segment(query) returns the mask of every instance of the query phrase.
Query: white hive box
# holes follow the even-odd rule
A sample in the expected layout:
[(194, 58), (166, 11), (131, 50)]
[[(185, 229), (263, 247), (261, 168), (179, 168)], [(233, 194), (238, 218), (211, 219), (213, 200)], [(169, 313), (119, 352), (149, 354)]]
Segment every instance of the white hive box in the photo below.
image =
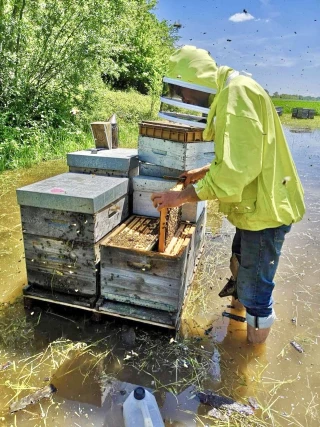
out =
[(65, 173), (24, 187), (17, 190), (17, 198), (20, 205), (24, 240), (28, 280), (29, 285), (49, 290), (53, 294), (58, 292), (80, 296), (90, 297), (98, 295), (98, 270), (100, 258), (99, 241), (109, 232), (128, 216), (128, 178), (110, 177), (72, 173)]
[(67, 155), (67, 162), (70, 172), (84, 173), (123, 177), (132, 177), (138, 175), (139, 171), (138, 153), (137, 149), (119, 148), (109, 150), (99, 150), (93, 149), (85, 150), (69, 153)]
[[(170, 180), (149, 176), (138, 176), (133, 178), (133, 214), (154, 217), (159, 217), (160, 214), (154, 207), (151, 200), (151, 194), (155, 192), (167, 191), (174, 187), (178, 182), (175, 180)], [(187, 203), (182, 206), (182, 213), (181, 220), (195, 223), (199, 218), (203, 210), (206, 206), (206, 201), (199, 201), (201, 202)]]
[(138, 150), (139, 160), (142, 162), (148, 163), (166, 168), (170, 168), (182, 171), (190, 170), (204, 166), (212, 162), (214, 155), (214, 149), (213, 142), (179, 142), (145, 136), (140, 135), (138, 141)]

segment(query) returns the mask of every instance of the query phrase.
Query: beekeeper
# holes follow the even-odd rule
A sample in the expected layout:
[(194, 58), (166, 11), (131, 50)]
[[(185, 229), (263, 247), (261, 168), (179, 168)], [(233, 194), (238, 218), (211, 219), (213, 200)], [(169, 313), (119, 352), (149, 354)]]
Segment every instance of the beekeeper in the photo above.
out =
[[(167, 81), (172, 82), (169, 89), (181, 98), (183, 103), (203, 107), (209, 107), (206, 124), (203, 133), (204, 140), (215, 142), (215, 159), (211, 164), (202, 168), (185, 172), (185, 189), (181, 191), (153, 193), (151, 197), (155, 208), (176, 207), (188, 202), (196, 202), (202, 200), (219, 200), (220, 210), (235, 227), (236, 231), (232, 246), (232, 272), (236, 282), (236, 289), (233, 294), (246, 309), (247, 327), (247, 338), (250, 343), (264, 343), (275, 319), (272, 294), (275, 285), (274, 280), (285, 235), (289, 232), (292, 224), (302, 219), (305, 211), (302, 186), (286, 141), (279, 118), (270, 98), (263, 88), (249, 76), (240, 73), (227, 66), (218, 67), (207, 51), (191, 46), (184, 46), (170, 57)], [(212, 89), (206, 92), (204, 88)]]

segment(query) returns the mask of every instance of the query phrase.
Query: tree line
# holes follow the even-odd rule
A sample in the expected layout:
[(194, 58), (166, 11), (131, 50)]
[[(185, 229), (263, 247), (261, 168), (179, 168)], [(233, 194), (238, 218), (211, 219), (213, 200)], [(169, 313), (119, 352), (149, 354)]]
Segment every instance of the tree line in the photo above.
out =
[(24, 127), (43, 126), (59, 127), (65, 124), (72, 108), (82, 110), (89, 109), (97, 92), (97, 87), (104, 85), (116, 89), (135, 89), (144, 94), (156, 93), (169, 56), (173, 49), (177, 36), (175, 27), (167, 22), (158, 20), (153, 12), (158, 0), (0, 0), (0, 126)]
[(320, 101), (320, 96), (316, 97), (309, 96), (305, 96), (292, 94), (279, 94), (278, 92), (274, 92), (272, 96), (272, 98), (284, 99), (289, 100), (297, 100), (316, 101)]

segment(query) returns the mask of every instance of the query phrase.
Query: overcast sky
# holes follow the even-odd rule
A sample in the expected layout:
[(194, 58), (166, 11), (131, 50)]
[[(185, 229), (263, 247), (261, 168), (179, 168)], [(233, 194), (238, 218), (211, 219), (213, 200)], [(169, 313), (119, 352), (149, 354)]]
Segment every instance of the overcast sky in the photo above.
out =
[(208, 50), (219, 65), (227, 65), (239, 70), (250, 72), (259, 83), (272, 94), (276, 91), (280, 93), (320, 96), (320, 0), (244, 0), (159, 0), (155, 13), (160, 20), (165, 19), (171, 23), (178, 22), (182, 25), (178, 33), (181, 37), (179, 45), (190, 44)]

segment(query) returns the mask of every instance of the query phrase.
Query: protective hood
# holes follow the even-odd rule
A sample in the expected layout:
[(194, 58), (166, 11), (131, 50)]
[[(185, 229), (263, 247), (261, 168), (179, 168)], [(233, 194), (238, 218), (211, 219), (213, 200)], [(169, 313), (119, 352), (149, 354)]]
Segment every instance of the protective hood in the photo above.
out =
[(206, 50), (197, 48), (194, 46), (187, 45), (179, 49), (170, 57), (167, 77), (180, 80), (184, 82), (190, 83), (205, 87), (208, 87), (216, 90), (218, 94), (209, 98), (210, 108), (207, 121), (207, 125), (204, 131), (204, 138), (208, 140), (213, 139), (214, 135), (214, 119), (217, 101), (221, 90), (222, 90), (229, 75), (233, 70), (226, 66), (218, 67), (215, 61)]
[(195, 48), (197, 47), (187, 45), (176, 51), (170, 58), (169, 61), (168, 77), (203, 86), (212, 88), (216, 90), (218, 89), (217, 76), (218, 67), (213, 59), (206, 50)]

